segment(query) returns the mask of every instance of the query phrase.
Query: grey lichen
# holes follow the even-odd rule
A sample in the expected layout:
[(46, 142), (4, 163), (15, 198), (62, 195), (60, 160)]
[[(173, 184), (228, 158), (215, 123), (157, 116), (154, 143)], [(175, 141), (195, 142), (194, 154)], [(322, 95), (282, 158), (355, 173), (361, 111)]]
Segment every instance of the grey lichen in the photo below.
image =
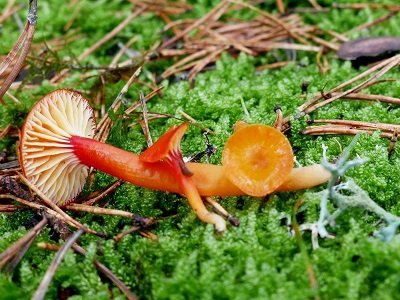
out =
[[(343, 152), (340, 158), (334, 163), (329, 163), (326, 155), (327, 147), (323, 146), (323, 158), (321, 164), (331, 173), (331, 177), (329, 181), (326, 189), (319, 193), (321, 198), (320, 203), (320, 212), (318, 221), (314, 223), (307, 223), (300, 226), (300, 230), (310, 230), (312, 234), (312, 242), (314, 250), (319, 247), (318, 240), (318, 236), (322, 238), (333, 238), (334, 236), (330, 234), (326, 228), (327, 225), (334, 226), (336, 219), (345, 211), (352, 208), (360, 208), (373, 213), (377, 215), (388, 224), (373, 234), (387, 243), (392, 239), (400, 225), (400, 218), (385, 210), (369, 197), (368, 193), (361, 188), (352, 178), (345, 178), (347, 180), (337, 184), (343, 177), (349, 169), (359, 166), (369, 160), (365, 158), (357, 158), (349, 161), (351, 151), (357, 143), (358, 137), (357, 135)], [(329, 200), (337, 208), (332, 214), (328, 208)]]

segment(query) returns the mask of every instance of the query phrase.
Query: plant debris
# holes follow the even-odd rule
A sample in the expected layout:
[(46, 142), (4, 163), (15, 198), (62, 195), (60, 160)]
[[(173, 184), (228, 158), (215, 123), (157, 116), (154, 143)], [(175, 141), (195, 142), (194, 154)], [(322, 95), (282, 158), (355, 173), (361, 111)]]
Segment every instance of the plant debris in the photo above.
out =
[(394, 37), (376, 37), (372, 38), (363, 38), (346, 42), (342, 44), (337, 52), (338, 58), (346, 60), (351, 60), (354, 66), (358, 66), (371, 63), (390, 57), (394, 55), (400, 51), (400, 38)]
[[(0, 15), (0, 22), (6, 31), (9, 21), (21, 34), (9, 53), (1, 54), (0, 83), (2, 126), (0, 136), (5, 149), (0, 149), (0, 216), (6, 230), (0, 240), (0, 270), (0, 290), (8, 296), (20, 291), (33, 293), (39, 284), (36, 277), (47, 274), (36, 294), (36, 299), (59, 297), (125, 297), (129, 299), (146, 298), (196, 298), (200, 292), (214, 297), (261, 298), (330, 298), (339, 297), (372, 298), (396, 297), (398, 265), (392, 263), (397, 257), (397, 232), (400, 225), (395, 198), (398, 193), (397, 143), (400, 127), (397, 123), (400, 100), (395, 93), (398, 87), (399, 42), (391, 23), (400, 11), (400, 5), (375, 3), (335, 3), (329, 6), (321, 1), (310, 0), (301, 6), (279, 0), (273, 2), (228, 0), (215, 3), (159, 0), (130, 0), (116, 4), (71, 0), (61, 4), (56, 26), (36, 26), (36, 1), (30, 0), (30, 13), (26, 27), (20, 19), (25, 7), (14, 0), (9, 0)], [(221, 145), (237, 120), (271, 124), (288, 135), (294, 147), (298, 164), (320, 161), (320, 141), (330, 144), (329, 153), (335, 157), (347, 139), (341, 136), (363, 133), (357, 153), (373, 153), (369, 163), (351, 170), (354, 180), (343, 177), (345, 171), (364, 160), (348, 160), (350, 148), (333, 164), (329, 163), (324, 148), (324, 163), (332, 173), (332, 180), (324, 192), (280, 193), (258, 201), (245, 198), (228, 198), (220, 202), (207, 196), (200, 199), (205, 205), (236, 227), (223, 237), (215, 236), (210, 228), (199, 226), (176, 195), (135, 189), (92, 169), (86, 192), (74, 204), (61, 208), (55, 207), (21, 176), (14, 143), (18, 139), (20, 119), (37, 98), (57, 86), (76, 89), (90, 98), (100, 121), (96, 139), (113, 143), (134, 151), (152, 145), (152, 138), (169, 126), (185, 119), (194, 124), (183, 146), (192, 161), (219, 159)], [(292, 225), (297, 243), (276, 223), (282, 211), (293, 212)], [(375, 26), (384, 22), (392, 29), (379, 28), (387, 36), (350, 41), (351, 37), (366, 29), (376, 36)], [(383, 248), (379, 240), (368, 238), (365, 231), (377, 229), (367, 214), (358, 214), (354, 207), (378, 214), (379, 227), (373, 235), (387, 242)], [(335, 53), (357, 67), (379, 61), (360, 72), (337, 60)], [(320, 200), (320, 211), (307, 208), (310, 194)], [(51, 3), (40, 15), (47, 19), (55, 13)], [(57, 251), (57, 262), (50, 264), (46, 251)], [(83, 259), (74, 254), (61, 261), (69, 248), (87, 258)], [(353, 107), (362, 107), (366, 115), (350, 114)], [(317, 239), (335, 235), (342, 237), (333, 242)], [(311, 231), (311, 244), (300, 234), (306, 230)], [(320, 247), (326, 248), (308, 255), (308, 249)], [(98, 24), (92, 24), (97, 14), (102, 16)], [(376, 199), (388, 212), (378, 207), (372, 199)], [(334, 87), (326, 90), (320, 86), (329, 86), (332, 79)], [(310, 135), (338, 135), (315, 138)], [(163, 79), (167, 89), (157, 84)], [(241, 282), (237, 282), (237, 274), (243, 274)], [(207, 132), (215, 135), (209, 142)], [(205, 76), (198, 74), (215, 69)], [(198, 129), (205, 135), (204, 143)], [(333, 227), (335, 219), (341, 226)], [(386, 87), (391, 84), (393, 93)]]
[(27, 20), (25, 27), (18, 40), (15, 44), (13, 48), (9, 53), (3, 60), (0, 65), (0, 81), (1, 85), (0, 90), (0, 104), (4, 104), (3, 97), (21, 70), (23, 66), (25, 59), (29, 52), (35, 30), (37, 19), (37, 0), (29, 0), (29, 10)]
[[(337, 44), (323, 40), (319, 35), (318, 27), (304, 25), (298, 15), (292, 14), (277, 17), (259, 9), (251, 4), (242, 1), (226, 0), (221, 2), (199, 20), (190, 19), (175, 21), (163, 18), (167, 24), (164, 31), (173, 30), (174, 36), (163, 42), (157, 50), (160, 58), (175, 57), (184, 57), (163, 72), (161, 78), (167, 78), (182, 72), (187, 72), (186, 76), (189, 81), (193, 81), (196, 75), (206, 67), (217, 60), (223, 51), (227, 51), (233, 55), (237, 55), (240, 51), (255, 56), (276, 49), (284, 49), (290, 51), (306, 51), (319, 52), (326, 48), (335, 50), (339, 49)], [(255, 12), (256, 17), (247, 21), (239, 21), (232, 19), (224, 20), (229, 13), (238, 10), (246, 10)]]

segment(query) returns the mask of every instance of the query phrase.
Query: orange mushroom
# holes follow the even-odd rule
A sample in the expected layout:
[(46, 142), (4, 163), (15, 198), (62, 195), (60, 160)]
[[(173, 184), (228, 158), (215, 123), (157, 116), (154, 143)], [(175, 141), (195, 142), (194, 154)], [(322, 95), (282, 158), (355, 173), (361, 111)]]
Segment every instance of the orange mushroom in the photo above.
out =
[(224, 147), (222, 160), (224, 170), (230, 180), (244, 192), (249, 195), (256, 196), (264, 196), (276, 190), (279, 186), (283, 184), (293, 168), (294, 158), (291, 146), (288, 140), (281, 132), (274, 128), (269, 126), (257, 124), (236, 127), (235, 133), (229, 138)]
[[(293, 161), (290, 145), (284, 136), (271, 127), (263, 125), (249, 125), (237, 130), (229, 140), (224, 151), (224, 166), (198, 163), (184, 163), (179, 146), (180, 140), (187, 128), (186, 124), (170, 129), (150, 148), (139, 155), (94, 140), (95, 124), (93, 112), (85, 98), (79, 93), (67, 90), (57, 90), (42, 98), (32, 109), (28, 115), (21, 132), (20, 145), (20, 161), (25, 177), (58, 205), (64, 205), (75, 198), (81, 191), (88, 175), (88, 167), (92, 167), (116, 177), (142, 187), (178, 193), (185, 195), (201, 220), (215, 225), (217, 230), (223, 231), (225, 224), (220, 217), (207, 211), (200, 197), (205, 196), (226, 196), (249, 195), (262, 196), (276, 190), (284, 190), (288, 187), (303, 188), (312, 186), (304, 182), (298, 185), (292, 183), (298, 179), (291, 176)], [(311, 183), (318, 184), (325, 182), (329, 177), (326, 171)], [(310, 171), (306, 168), (293, 169), (300, 178), (303, 170)], [(237, 154), (242, 143), (244, 152)], [(270, 141), (263, 141), (266, 137)], [(252, 173), (252, 166), (256, 172)], [(287, 177), (291, 181), (285, 181)]]

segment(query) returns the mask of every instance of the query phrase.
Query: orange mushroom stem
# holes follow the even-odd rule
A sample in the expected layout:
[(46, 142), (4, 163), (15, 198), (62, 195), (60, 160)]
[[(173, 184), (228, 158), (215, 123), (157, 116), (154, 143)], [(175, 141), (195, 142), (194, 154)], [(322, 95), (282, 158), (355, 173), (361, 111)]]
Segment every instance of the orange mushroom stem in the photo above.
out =
[[(43, 97), (33, 108), (29, 114), (21, 131), (19, 156), (22, 169), (29, 181), (59, 205), (64, 205), (74, 199), (80, 192), (85, 184), (89, 166), (141, 187), (184, 194), (201, 220), (215, 225), (217, 230), (223, 230), (225, 225), (222, 218), (207, 211), (200, 196), (233, 196), (244, 195), (263, 196), (276, 190), (307, 188), (327, 181), (330, 173), (317, 166), (311, 181), (303, 180), (300, 184), (296, 184), (303, 175), (304, 170), (307, 174), (311, 171), (306, 168), (293, 169), (293, 156), (289, 143), (284, 135), (274, 128), (263, 125), (249, 125), (240, 127), (228, 141), (224, 150), (223, 166), (198, 163), (184, 163), (179, 146), (180, 141), (187, 127), (186, 124), (170, 129), (150, 148), (139, 155), (94, 140), (95, 124), (92, 110), (87, 101), (81, 94), (67, 90), (57, 90)], [(296, 172), (296, 176), (291, 176), (292, 172)]]
[(207, 210), (191, 177), (193, 174), (185, 165), (180, 147), (181, 140), (187, 128), (187, 122), (179, 126), (175, 126), (171, 128), (163, 135), (152, 146), (142, 153), (139, 157), (140, 160), (147, 163), (161, 163), (177, 180), (179, 186), (187, 198), (190, 205), (199, 218), (201, 220), (206, 223), (213, 224), (217, 232), (223, 232), (226, 228), (224, 219), (220, 216)]

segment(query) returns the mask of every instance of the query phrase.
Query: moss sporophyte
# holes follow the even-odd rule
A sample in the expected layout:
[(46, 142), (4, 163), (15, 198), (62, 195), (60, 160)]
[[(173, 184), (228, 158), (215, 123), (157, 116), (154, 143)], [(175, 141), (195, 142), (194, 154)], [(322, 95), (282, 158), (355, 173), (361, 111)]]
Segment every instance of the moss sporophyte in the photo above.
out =
[(152, 189), (178, 193), (186, 196), (193, 210), (202, 221), (213, 224), (218, 232), (224, 231), (226, 226), (222, 217), (207, 210), (201, 197), (214, 196), (228, 196), (247, 195), (261, 197), (276, 191), (283, 191), (307, 188), (326, 182), (330, 175), (320, 164), (302, 168), (293, 168), (293, 154), (289, 142), (284, 135), (273, 127), (258, 124), (237, 126), (236, 130), (226, 143), (223, 154), (223, 166), (200, 163), (184, 163), (180, 147), (180, 141), (188, 126), (186, 123), (171, 128), (149, 148), (139, 155), (99, 142), (93, 139), (96, 128), (93, 111), (88, 102), (80, 93), (67, 90), (57, 90), (43, 97), (33, 108), (29, 114), (22, 129), (20, 147), (20, 160), (23, 171), (28, 180), (57, 204), (62, 206), (73, 200), (82, 190), (88, 175), (88, 168), (92, 167), (136, 185)]

